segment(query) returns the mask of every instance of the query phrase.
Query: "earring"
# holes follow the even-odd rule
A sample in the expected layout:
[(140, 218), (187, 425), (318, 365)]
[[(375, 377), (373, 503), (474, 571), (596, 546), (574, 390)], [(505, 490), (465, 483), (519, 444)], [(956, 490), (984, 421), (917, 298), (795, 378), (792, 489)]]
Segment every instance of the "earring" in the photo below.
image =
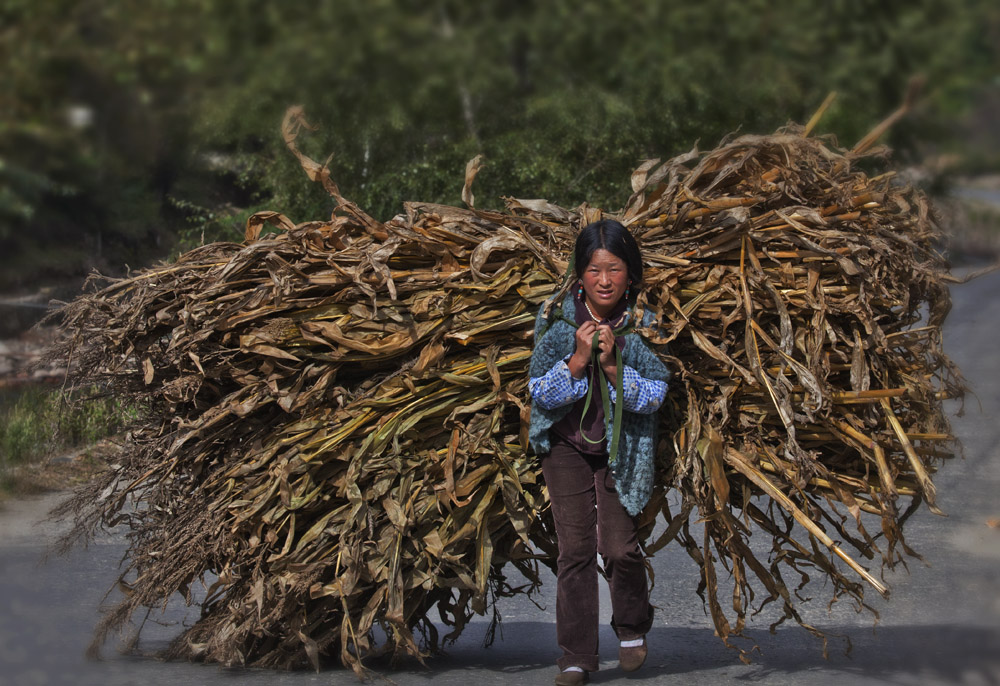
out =
[(584, 288), (582, 283), (581, 281), (577, 292), (577, 297), (582, 300), (584, 293)]
[(629, 282), (626, 289), (625, 296), (625, 300), (628, 301), (630, 297), (630, 287), (632, 282), (630, 280)]

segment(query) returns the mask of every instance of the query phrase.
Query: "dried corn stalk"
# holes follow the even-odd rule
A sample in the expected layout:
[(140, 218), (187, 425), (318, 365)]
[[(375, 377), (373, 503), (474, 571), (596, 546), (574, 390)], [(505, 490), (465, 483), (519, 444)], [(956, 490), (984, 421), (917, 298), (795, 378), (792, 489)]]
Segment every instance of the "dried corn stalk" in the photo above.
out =
[[(534, 312), (558, 288), (577, 229), (600, 216), (616, 216), (631, 226), (643, 249), (648, 278), (638, 304), (658, 314), (663, 330), (646, 334), (669, 345), (668, 364), (677, 372), (663, 416), (660, 480), (645, 515), (644, 544), (651, 554), (676, 537), (702, 568), (702, 592), (721, 638), (741, 632), (755, 587), (799, 622), (789, 572), (803, 585), (812, 566), (841, 593), (863, 602), (863, 581), (886, 590), (852, 555), (892, 565), (900, 559), (903, 521), (922, 502), (935, 509), (931, 473), (953, 450), (941, 398), (962, 394), (961, 379), (941, 351), (940, 327), (948, 308), (945, 265), (935, 249), (939, 234), (923, 197), (853, 168), (859, 153), (845, 153), (794, 132), (741, 137), (712, 151), (644, 163), (632, 176), (633, 197), (619, 214), (510, 198), (504, 213), (409, 202), (404, 214), (383, 225), (343, 198), (326, 170), (296, 149), (302, 111), (288, 111), (285, 139), (312, 179), (324, 185), (339, 204), (333, 219), (296, 225), (274, 211), (250, 218), (245, 244), (212, 244), (78, 298), (63, 309), (64, 340), (51, 355), (73, 360), (73, 380), (146, 399), (151, 411), (106, 477), (76, 498), (78, 535), (124, 523), (130, 540), (125, 598), (103, 623), (97, 637), (178, 592), (202, 607), (201, 619), (175, 640), (169, 655), (262, 666), (316, 666), (329, 654), (360, 672), (363, 657), (381, 653), (422, 656), (439, 642), (432, 609), (456, 638), (473, 613), (486, 613), (497, 597), (532, 592), (538, 585), (537, 561), (553, 564), (555, 543), (537, 459), (527, 453), (527, 369)], [(719, 564), (733, 577), (733, 626), (719, 603)], [(759, 561), (746, 542), (753, 528), (774, 539), (770, 562)], [(705, 523), (702, 541), (691, 532), (687, 515), (696, 507)], [(673, 487), (683, 496), (681, 512), (671, 512), (664, 494)], [(464, 197), (471, 206), (476, 160), (467, 168)], [(648, 536), (659, 513), (670, 526), (655, 542)], [(512, 588), (506, 566), (514, 564), (529, 584)]]

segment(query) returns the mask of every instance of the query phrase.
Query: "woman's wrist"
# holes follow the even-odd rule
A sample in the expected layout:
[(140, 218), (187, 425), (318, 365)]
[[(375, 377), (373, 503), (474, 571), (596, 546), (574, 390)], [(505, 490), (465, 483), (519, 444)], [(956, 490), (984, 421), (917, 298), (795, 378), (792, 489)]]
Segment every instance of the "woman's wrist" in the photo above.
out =
[(602, 365), (602, 368), (608, 380), (613, 383), (616, 379), (617, 375), (617, 365), (614, 363), (606, 365)]
[(589, 358), (580, 356), (577, 354), (573, 354), (567, 362), (572, 377), (579, 379), (584, 377)]

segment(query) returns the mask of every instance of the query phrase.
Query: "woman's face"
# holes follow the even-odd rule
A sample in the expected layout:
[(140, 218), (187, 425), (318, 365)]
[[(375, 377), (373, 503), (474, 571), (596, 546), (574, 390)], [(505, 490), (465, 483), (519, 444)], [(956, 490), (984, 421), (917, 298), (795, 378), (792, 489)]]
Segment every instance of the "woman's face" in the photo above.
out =
[(581, 279), (587, 303), (595, 314), (603, 316), (610, 312), (623, 296), (629, 284), (627, 266), (625, 261), (603, 248), (598, 248), (592, 255), (590, 261), (584, 269)]

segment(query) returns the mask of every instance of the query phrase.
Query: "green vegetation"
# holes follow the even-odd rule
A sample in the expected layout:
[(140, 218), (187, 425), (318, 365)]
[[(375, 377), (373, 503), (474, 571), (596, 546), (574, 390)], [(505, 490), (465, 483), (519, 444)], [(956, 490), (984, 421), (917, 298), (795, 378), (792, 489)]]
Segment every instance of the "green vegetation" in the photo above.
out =
[(25, 479), (14, 474), (19, 470), (30, 469), (47, 457), (76, 448), (88, 448), (103, 438), (113, 435), (135, 420), (137, 413), (136, 408), (114, 398), (94, 395), (93, 391), (71, 395), (56, 390), (39, 387), (29, 387), (8, 407), (0, 411), (0, 493), (10, 489), (16, 483), (23, 483)]
[(277, 131), (285, 107), (300, 103), (320, 130), (304, 141), (305, 152), (320, 160), (332, 153), (331, 170), (345, 195), (382, 220), (400, 212), (405, 199), (458, 204), (465, 161), (481, 152), (487, 160), (475, 186), (479, 206), (500, 207), (503, 196), (545, 197), (566, 207), (582, 202), (617, 208), (628, 194), (628, 174), (643, 157), (673, 155), (697, 144), (711, 148), (728, 132), (769, 132), (790, 120), (804, 122), (831, 90), (840, 94), (819, 127), (850, 145), (897, 106), (912, 75), (926, 79), (923, 99), (913, 113), (890, 132), (889, 144), (908, 162), (943, 153), (964, 155), (980, 169), (1000, 168), (994, 146), (971, 140), (959, 122), (1000, 92), (1000, 7), (989, 0), (833, 0), (823, 3), (777, 0), (678, 2), (487, 0), (478, 3), (363, 0), (315, 3), (276, 3), (259, 0), (0, 1), (0, 287), (16, 287), (97, 266), (107, 273), (141, 265), (202, 241), (241, 238), (243, 218), (257, 209), (278, 209), (296, 222), (325, 217), (333, 206), (322, 190), (307, 183)]

